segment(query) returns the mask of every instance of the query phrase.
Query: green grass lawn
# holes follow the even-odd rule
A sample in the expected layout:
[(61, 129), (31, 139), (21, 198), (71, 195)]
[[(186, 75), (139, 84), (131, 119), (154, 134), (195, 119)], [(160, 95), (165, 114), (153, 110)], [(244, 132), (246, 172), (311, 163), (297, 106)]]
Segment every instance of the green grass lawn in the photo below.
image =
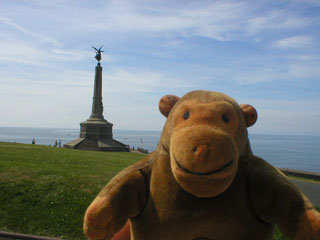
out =
[(20, 144), (8, 143), (0, 142), (0, 230), (5, 231), (10, 231), (28, 234), (59, 237), (66, 239), (85, 239), (82, 232), (82, 223), (85, 210), (104, 185), (120, 170), (142, 158), (143, 155), (135, 153), (112, 153), (74, 150), (36, 145)]
[[(135, 153), (118, 153), (74, 150), (35, 145), (0, 142), (0, 231), (6, 231), (37, 235), (57, 237), (70, 240), (75, 239), (85, 239), (82, 232), (82, 226), (83, 216), (86, 209), (104, 185), (120, 170), (142, 158), (143, 155)], [(274, 240), (286, 240), (277, 230)]]

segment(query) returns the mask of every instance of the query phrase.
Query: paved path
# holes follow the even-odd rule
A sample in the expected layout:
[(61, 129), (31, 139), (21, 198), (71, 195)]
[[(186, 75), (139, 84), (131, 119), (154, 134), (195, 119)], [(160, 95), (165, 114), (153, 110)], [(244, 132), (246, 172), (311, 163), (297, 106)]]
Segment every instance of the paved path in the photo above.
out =
[(310, 200), (313, 204), (319, 207), (320, 207), (320, 182), (313, 182), (301, 180), (293, 179), (289, 179), (294, 183), (295, 183)]

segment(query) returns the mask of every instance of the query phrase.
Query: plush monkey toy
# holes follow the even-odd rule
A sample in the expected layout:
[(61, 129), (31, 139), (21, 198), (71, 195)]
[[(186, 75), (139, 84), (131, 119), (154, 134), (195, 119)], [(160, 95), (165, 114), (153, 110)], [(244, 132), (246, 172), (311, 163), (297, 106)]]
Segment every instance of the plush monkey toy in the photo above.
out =
[(84, 231), (90, 240), (109, 240), (122, 228), (129, 218), (132, 240), (266, 240), (273, 240), (274, 225), (277, 225), (282, 233), (290, 239), (299, 240), (320, 240), (320, 215), (299, 189), (295, 186), (278, 170), (259, 157), (253, 155), (248, 138), (247, 129), (255, 123), (257, 118), (256, 110), (251, 105), (238, 105), (235, 100), (221, 93), (206, 91), (193, 91), (180, 98), (170, 95), (162, 97), (159, 104), (160, 111), (167, 118), (157, 150), (119, 173), (107, 184), (86, 211), (84, 222)]

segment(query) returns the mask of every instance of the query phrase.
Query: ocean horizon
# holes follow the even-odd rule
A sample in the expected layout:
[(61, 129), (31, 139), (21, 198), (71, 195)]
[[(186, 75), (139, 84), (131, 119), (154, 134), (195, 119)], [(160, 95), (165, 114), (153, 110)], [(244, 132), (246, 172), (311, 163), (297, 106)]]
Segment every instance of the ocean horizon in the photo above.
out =
[[(320, 136), (286, 135), (264, 134), (249, 134), (249, 138), (252, 150), (254, 154), (264, 159), (273, 165), (280, 168), (286, 168), (298, 170), (315, 172), (320, 173)], [(20, 127), (0, 127), (0, 141), (7, 142), (13, 142), (31, 144), (34, 137), (36, 144), (51, 146), (54, 146), (56, 140), (58, 143), (61, 139), (61, 145), (79, 137), (80, 129), (66, 128), (42, 128)], [(146, 149), (150, 152), (154, 151), (156, 148), (162, 131), (132, 130), (123, 130), (113, 129), (113, 138), (136, 149), (138, 147)]]

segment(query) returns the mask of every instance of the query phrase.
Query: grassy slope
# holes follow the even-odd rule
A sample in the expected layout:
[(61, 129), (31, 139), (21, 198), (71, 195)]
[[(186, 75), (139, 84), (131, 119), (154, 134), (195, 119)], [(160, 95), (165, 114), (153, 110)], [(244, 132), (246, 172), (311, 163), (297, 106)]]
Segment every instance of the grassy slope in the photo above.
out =
[[(128, 153), (111, 153), (87, 151), (73, 150), (35, 145), (4, 143), (0, 143), (0, 230), (47, 236), (53, 236), (68, 239), (85, 239), (82, 232), (82, 222), (84, 211), (100, 190), (115, 174), (128, 165), (142, 158), (142, 154)], [(274, 240), (286, 240), (277, 230)]]
[(128, 165), (143, 157), (141, 154), (129, 153), (109, 153), (86, 151), (80, 151), (35, 145), (0, 143), (0, 229), (4, 231), (11, 231), (38, 235), (53, 236), (69, 239), (84, 239), (82, 232), (82, 222), (84, 211), (100, 190), (115, 174)]

